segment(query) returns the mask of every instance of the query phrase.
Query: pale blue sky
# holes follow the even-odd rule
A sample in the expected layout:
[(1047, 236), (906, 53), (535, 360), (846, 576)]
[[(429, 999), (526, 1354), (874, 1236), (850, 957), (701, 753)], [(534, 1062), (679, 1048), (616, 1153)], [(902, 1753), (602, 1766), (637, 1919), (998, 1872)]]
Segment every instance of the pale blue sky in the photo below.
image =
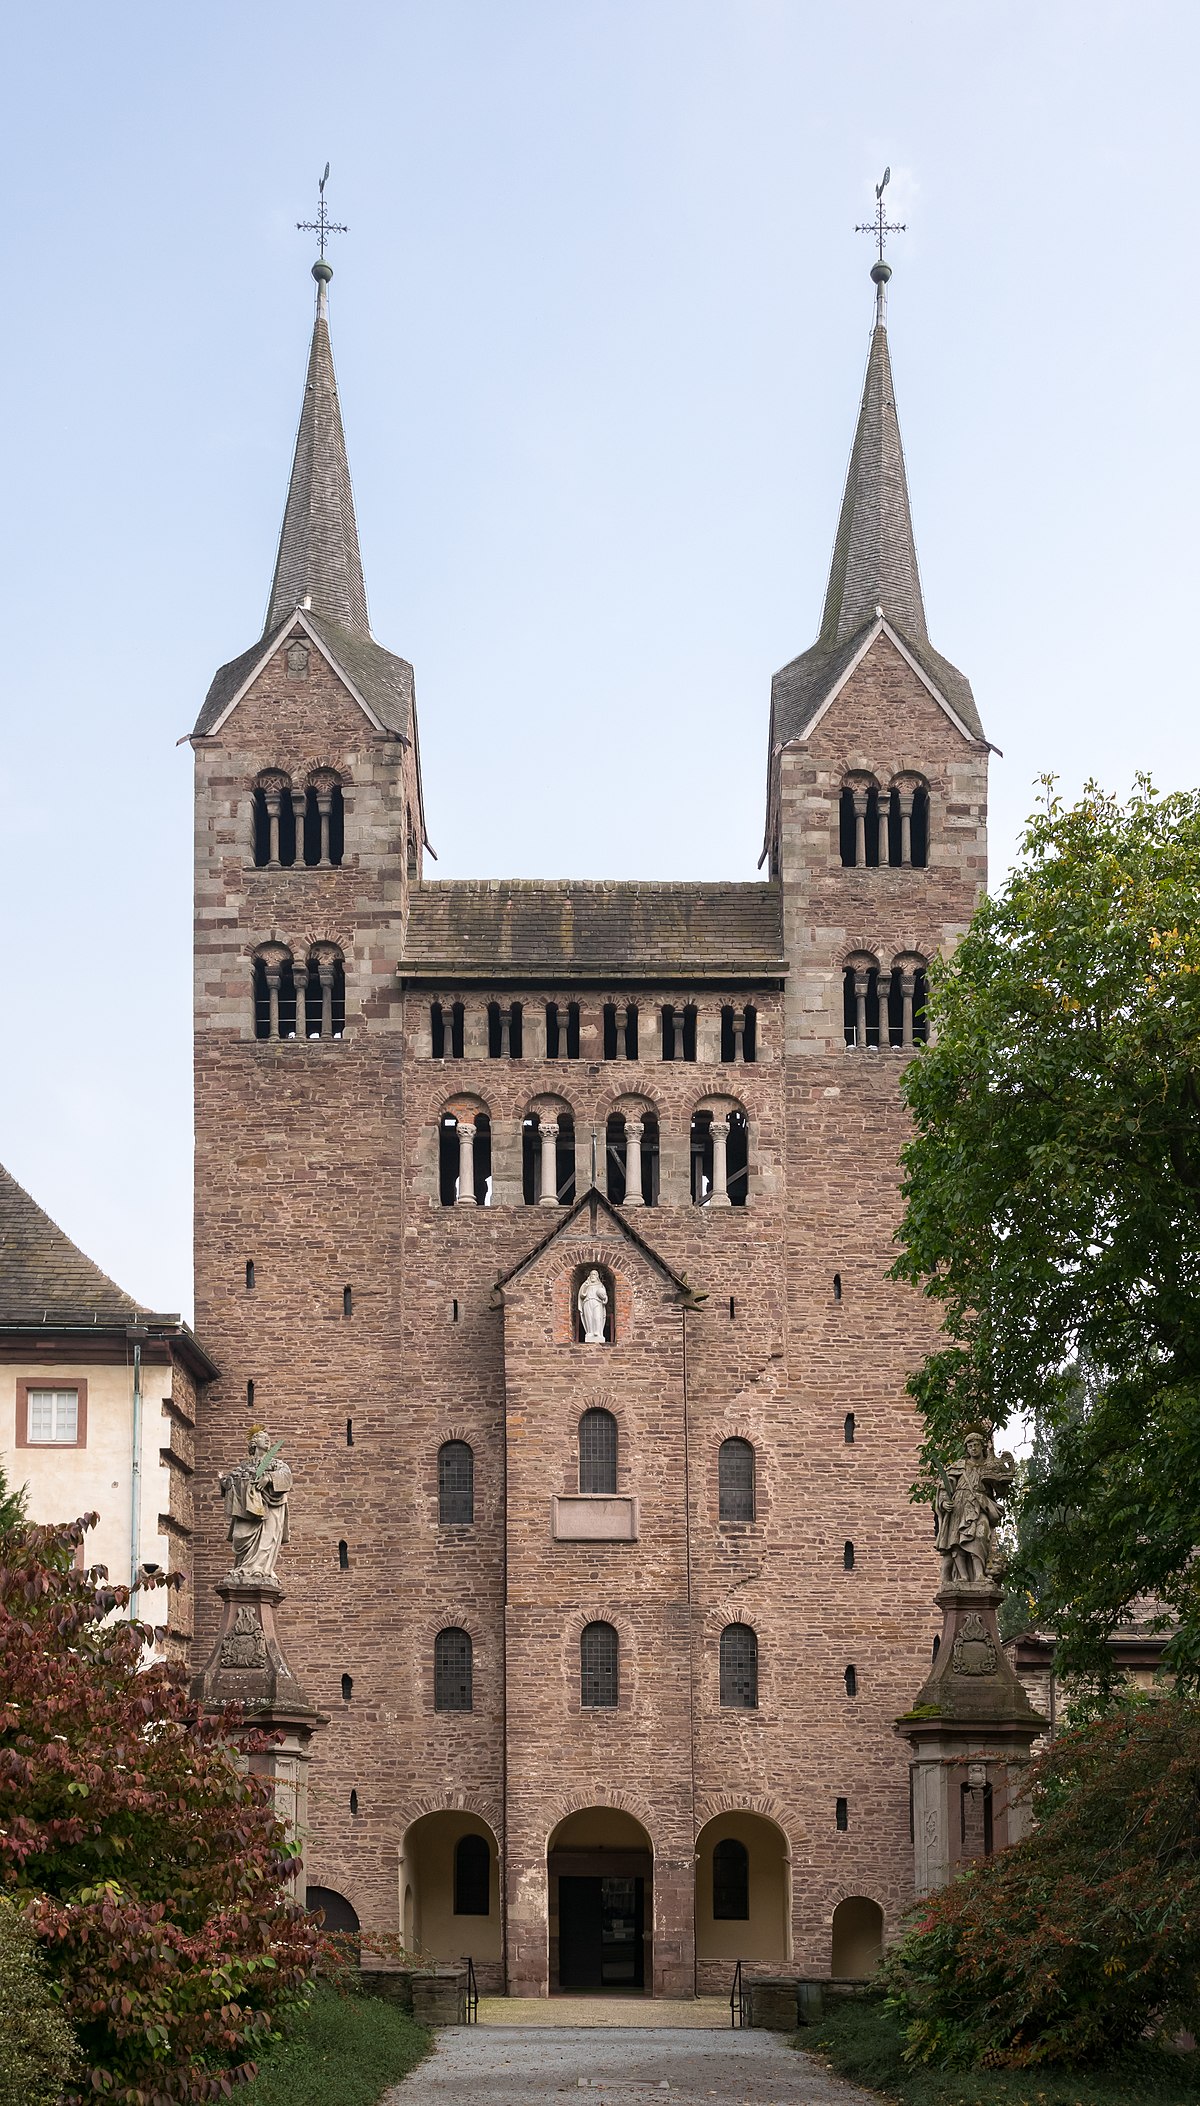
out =
[(760, 844), (769, 678), (814, 635), (870, 327), (869, 242), (854, 233), (885, 160), (894, 168), (890, 335), (932, 637), (968, 674), (994, 741), (993, 875), (1002, 875), (1041, 770), (1124, 788), (1140, 766), (1166, 787), (1195, 782), (1200, 760), (1190, 626), (1197, 562), (1195, 107), (1200, 15), (1193, 0), (891, 0), (412, 0), (93, 5), (11, 9), (6, 26), (4, 672), (0, 782), (9, 1024), (0, 1041), (0, 1158), (123, 1285), (162, 1308), (190, 1306), (190, 780), (189, 729), (213, 670), (260, 632), (312, 319), (311, 240), (296, 233), (329, 157), (331, 208), (352, 230), (334, 246), (333, 331), (375, 633), (415, 662), (430, 825), (442, 874), (753, 876)]

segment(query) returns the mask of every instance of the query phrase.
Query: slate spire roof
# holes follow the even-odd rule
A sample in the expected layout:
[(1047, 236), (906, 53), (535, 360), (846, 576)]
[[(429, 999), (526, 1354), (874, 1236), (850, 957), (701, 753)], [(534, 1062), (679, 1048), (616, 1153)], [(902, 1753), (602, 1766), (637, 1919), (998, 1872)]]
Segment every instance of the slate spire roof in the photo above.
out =
[(354, 634), (369, 635), (366, 595), (346, 446), (337, 391), (329, 329), (326, 278), (321, 277), (302, 407), (264, 634), (268, 635), (298, 607), (310, 599), (313, 611)]
[(775, 675), (772, 685), (771, 750), (804, 736), (829, 695), (848, 671), (881, 616), (972, 739), (985, 738), (968, 679), (931, 646), (919, 571), (882, 301), (877, 301), (876, 318), (835, 541), (819, 634), (815, 644)]
[(866, 620), (874, 618), (877, 607), (910, 640), (927, 640), (928, 634), (917, 560), (903, 453), (895, 401), (886, 327), (878, 320), (873, 331), (862, 398), (836, 536), (820, 632), (820, 642), (833, 646), (856, 634)]

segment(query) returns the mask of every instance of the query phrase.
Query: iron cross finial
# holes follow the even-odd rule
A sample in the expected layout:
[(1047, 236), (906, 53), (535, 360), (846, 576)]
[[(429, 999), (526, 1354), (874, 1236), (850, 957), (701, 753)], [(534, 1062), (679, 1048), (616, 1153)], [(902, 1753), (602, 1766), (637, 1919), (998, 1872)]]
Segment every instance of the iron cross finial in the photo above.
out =
[(888, 165), (879, 183), (875, 187), (876, 201), (876, 213), (872, 222), (856, 224), (855, 231), (864, 231), (874, 235), (878, 246), (878, 262), (883, 264), (886, 239), (889, 234), (906, 230), (905, 223), (891, 223), (886, 220), (883, 198), (883, 193), (891, 179), (891, 171)]
[(316, 220), (309, 222), (296, 222), (297, 231), (314, 231), (318, 234), (320, 262), (324, 263), (327, 239), (330, 235), (349, 230), (345, 224), (334, 222), (329, 219), (325, 196), (325, 190), (330, 172), (330, 165), (327, 161), (322, 177), (319, 181), (319, 200)]

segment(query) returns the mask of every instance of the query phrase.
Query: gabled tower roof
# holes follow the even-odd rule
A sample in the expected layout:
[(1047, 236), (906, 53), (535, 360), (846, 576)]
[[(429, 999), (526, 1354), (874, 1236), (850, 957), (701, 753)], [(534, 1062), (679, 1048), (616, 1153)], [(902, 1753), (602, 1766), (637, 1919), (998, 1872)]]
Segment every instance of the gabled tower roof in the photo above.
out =
[(331, 268), (323, 263), (313, 266), (318, 285), (318, 299), (301, 414), (264, 633), (269, 634), (300, 605), (310, 602), (313, 611), (352, 633), (369, 634), (366, 594), (343, 426), (337, 392), (328, 321), (327, 286)]

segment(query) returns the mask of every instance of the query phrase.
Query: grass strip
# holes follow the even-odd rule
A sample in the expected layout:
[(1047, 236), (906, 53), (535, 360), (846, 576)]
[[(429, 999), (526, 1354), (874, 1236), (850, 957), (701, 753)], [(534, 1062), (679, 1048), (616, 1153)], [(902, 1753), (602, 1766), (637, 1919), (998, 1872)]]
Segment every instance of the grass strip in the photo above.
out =
[(291, 2033), (261, 2065), (258, 2077), (233, 2095), (246, 2106), (375, 2106), (388, 2087), (400, 2081), (426, 2054), (432, 2035), (396, 2006), (352, 1989), (344, 1993), (323, 1982), (317, 1986), (312, 2002)]
[(1043, 2066), (1027, 2070), (910, 2069), (902, 2061), (898, 2024), (878, 1998), (853, 1998), (832, 2006), (821, 2024), (803, 2028), (792, 2045), (818, 2057), (842, 2077), (906, 2106), (1192, 2106), (1200, 2100), (1200, 2057), (1144, 2048), (1103, 2069), (1070, 2070)]

